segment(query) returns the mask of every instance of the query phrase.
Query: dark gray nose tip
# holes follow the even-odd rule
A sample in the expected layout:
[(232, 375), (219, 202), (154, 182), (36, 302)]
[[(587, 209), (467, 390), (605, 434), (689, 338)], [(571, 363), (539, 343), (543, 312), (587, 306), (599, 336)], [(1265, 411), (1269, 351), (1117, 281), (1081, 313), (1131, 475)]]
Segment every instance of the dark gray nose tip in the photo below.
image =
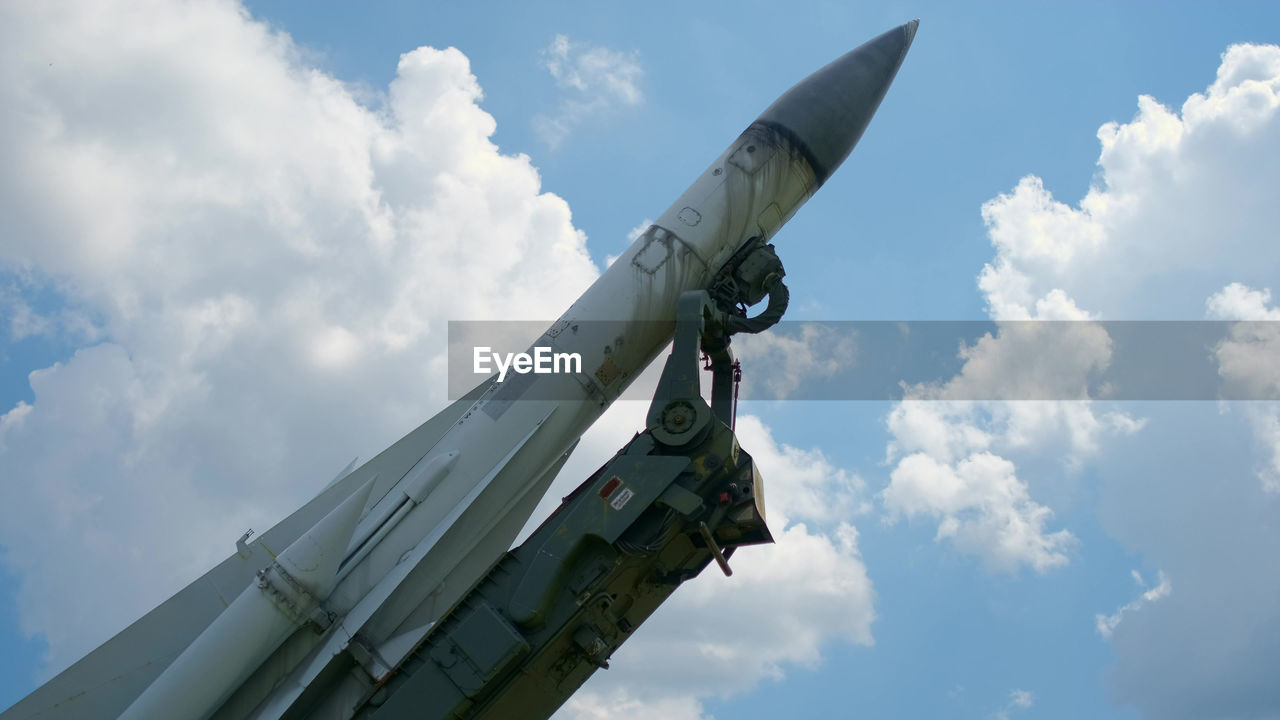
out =
[(819, 186), (844, 161), (865, 130), (892, 82), (915, 36), (918, 19), (886, 32), (842, 56), (795, 85), (774, 102), (756, 121), (786, 134), (807, 157), (814, 169)]

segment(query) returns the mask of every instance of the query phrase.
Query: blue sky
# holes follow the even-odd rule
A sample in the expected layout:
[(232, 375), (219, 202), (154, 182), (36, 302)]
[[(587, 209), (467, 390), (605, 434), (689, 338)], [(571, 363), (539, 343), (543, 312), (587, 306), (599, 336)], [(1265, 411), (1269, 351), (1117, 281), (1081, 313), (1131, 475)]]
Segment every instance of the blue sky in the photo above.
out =
[[(368, 457), (444, 402), (431, 371), (443, 319), (481, 315), (555, 318), (644, 219), (656, 217), (778, 93), (879, 31), (920, 17), (918, 37), (882, 107), (852, 156), (777, 237), (797, 320), (1132, 319), (1277, 318), (1274, 188), (1280, 162), (1280, 59), (1280, 8), (1273, 3), (794, 3), (645, 4), (248, 3), (243, 11), (157, 2), (145, 31), (122, 5), (0, 10), (4, 100), (3, 145), (21, 156), (0, 182), (0, 519), (0, 706), (7, 706), (221, 557), (245, 525), (267, 526), (356, 454)], [(798, 575), (773, 606), (752, 595), (769, 584), (727, 585), (709, 574), (694, 584), (720, 584), (654, 619), (653, 641), (619, 660), (564, 717), (671, 717), (1278, 718), (1280, 697), (1260, 669), (1280, 665), (1278, 416), (1264, 403), (1026, 404), (1011, 408), (780, 401), (748, 404), (760, 457), (772, 458), (787, 524), (834, 559), (811, 570), (851, 573), (846, 596), (812, 590), (822, 577)], [(349, 249), (332, 251), (348, 231), (377, 236), (378, 219), (361, 198), (365, 151), (383, 192), (425, 198), (415, 209), (435, 230), (395, 230), (416, 255), (462, 268), (384, 280)], [(648, 667), (683, 624), (724, 609), (742, 603), (740, 671), (684, 683)], [(630, 416), (619, 413), (584, 443), (582, 466), (630, 438)], [(390, 139), (369, 127), (432, 114), (425, 137)], [(557, 40), (580, 89), (549, 71)], [(422, 45), (461, 53), (416, 55), (418, 67), (397, 63)], [(789, 483), (785, 476), (839, 479), (828, 497), (820, 481)], [(468, 96), (463, 56), (484, 97)], [(824, 498), (848, 517), (805, 509)], [(561, 262), (553, 248), (578, 243), (577, 254)], [(1199, 92), (1213, 112), (1183, 102)]]

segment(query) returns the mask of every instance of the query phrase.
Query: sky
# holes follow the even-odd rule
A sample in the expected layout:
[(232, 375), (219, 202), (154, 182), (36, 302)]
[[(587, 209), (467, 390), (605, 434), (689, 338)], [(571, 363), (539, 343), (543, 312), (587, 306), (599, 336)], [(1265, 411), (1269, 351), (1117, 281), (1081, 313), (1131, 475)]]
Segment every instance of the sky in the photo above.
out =
[[(355, 456), (368, 458), (445, 405), (445, 325), (452, 319), (553, 320), (772, 100), (807, 74), (885, 29), (919, 17), (917, 39), (878, 114), (847, 162), (775, 238), (793, 296), (788, 320), (1079, 320), (1069, 353), (1037, 337), (1004, 332), (957, 353), (955, 373), (904, 402), (756, 401), (740, 407), (739, 437), (763, 471), (776, 545), (736, 553), (732, 579), (710, 572), (685, 585), (556, 716), (564, 720), (607, 718), (939, 717), (954, 718), (1280, 718), (1280, 409), (1266, 402), (962, 401), (977, 388), (1048, 387), (1062, 397), (1112, 355), (1101, 320), (1280, 320), (1280, 202), (1280, 7), (1272, 3), (795, 2), (784, 11), (765, 3), (261, 3), (113, 1), (0, 3), (0, 382), (0, 708), (8, 706), (226, 556), (246, 527), (265, 529), (311, 496)], [(547, 497), (578, 483), (643, 425), (643, 405), (620, 403), (591, 429)], [(1280, 339), (1264, 325), (1214, 349), (1221, 376), (1256, 388), (1280, 388), (1270, 354)], [(816, 334), (789, 351), (800, 373), (852, 361)]]

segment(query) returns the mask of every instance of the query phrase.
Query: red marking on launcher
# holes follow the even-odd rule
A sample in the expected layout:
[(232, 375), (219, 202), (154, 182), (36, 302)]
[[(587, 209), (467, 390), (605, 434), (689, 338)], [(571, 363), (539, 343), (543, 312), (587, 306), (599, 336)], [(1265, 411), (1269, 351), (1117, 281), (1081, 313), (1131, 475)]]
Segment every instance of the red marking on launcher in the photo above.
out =
[(622, 484), (621, 478), (617, 476), (613, 476), (610, 480), (606, 482), (599, 492), (600, 497), (607, 500), (611, 494)]

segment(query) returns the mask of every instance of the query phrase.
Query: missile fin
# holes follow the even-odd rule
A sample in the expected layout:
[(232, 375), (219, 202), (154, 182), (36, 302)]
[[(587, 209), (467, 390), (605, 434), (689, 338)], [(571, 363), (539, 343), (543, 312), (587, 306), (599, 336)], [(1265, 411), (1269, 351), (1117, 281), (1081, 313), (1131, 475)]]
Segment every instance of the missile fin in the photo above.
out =
[(338, 506), (295, 541), (278, 556), (277, 561), (293, 578), (305, 587), (318, 599), (322, 599), (328, 595), (336, 581), (336, 572), (346, 552), (376, 478), (370, 478)]

